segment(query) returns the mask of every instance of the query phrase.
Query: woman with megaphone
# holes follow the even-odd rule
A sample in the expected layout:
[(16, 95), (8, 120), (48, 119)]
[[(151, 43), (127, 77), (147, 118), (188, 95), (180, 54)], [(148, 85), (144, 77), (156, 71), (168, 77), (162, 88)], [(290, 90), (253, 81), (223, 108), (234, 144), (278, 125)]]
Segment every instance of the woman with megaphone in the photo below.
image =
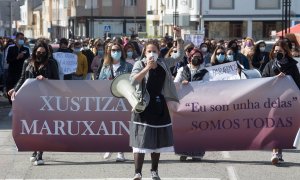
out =
[(143, 112), (139, 112), (133, 111), (132, 114), (130, 130), (130, 145), (133, 149), (135, 168), (135, 173), (134, 180), (138, 180), (142, 178), (142, 169), (145, 153), (150, 153), (152, 162), (151, 175), (152, 179), (160, 179), (158, 172), (158, 164), (161, 152), (174, 152), (173, 143), (172, 124), (166, 101), (174, 101), (179, 102), (177, 94), (170, 70), (178, 61), (182, 60), (184, 55), (183, 50), (183, 42), (181, 38), (181, 29), (177, 27), (174, 27), (174, 31), (177, 42), (177, 49), (178, 51), (176, 55), (169, 58), (159, 58), (160, 48), (157, 40), (149, 40), (145, 45), (141, 60), (135, 63), (130, 77), (130, 81), (135, 88), (137, 93), (147, 105)]

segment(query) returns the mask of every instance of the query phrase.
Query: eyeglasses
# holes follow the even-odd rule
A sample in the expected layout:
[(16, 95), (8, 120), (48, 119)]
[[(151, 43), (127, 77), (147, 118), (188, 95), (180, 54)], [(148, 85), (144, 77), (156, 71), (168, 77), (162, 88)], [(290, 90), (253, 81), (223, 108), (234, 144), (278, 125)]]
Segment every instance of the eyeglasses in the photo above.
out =
[(222, 54), (220, 55), (225, 55), (225, 53), (223, 52), (219, 52), (215, 54), (219, 55)]
[(122, 50), (118, 49), (111, 49), (112, 52), (120, 52)]

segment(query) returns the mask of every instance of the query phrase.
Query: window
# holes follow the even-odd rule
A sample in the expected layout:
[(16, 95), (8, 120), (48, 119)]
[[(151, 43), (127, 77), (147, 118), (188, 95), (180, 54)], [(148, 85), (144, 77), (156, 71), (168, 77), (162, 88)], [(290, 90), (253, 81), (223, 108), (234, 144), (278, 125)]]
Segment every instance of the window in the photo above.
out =
[(68, 6), (68, 0), (64, 0), (64, 8), (67, 8)]
[(237, 22), (230, 22), (230, 29), (229, 36), (232, 38), (240, 38), (242, 37), (243, 27), (243, 22), (235, 21)]
[(112, 6), (112, 0), (102, 0), (102, 6)]
[(190, 9), (194, 8), (193, 7), (193, 0), (189, 0), (188, 4)]
[(137, 4), (137, 0), (125, 0), (125, 4), (124, 2), (125, 6), (136, 6)]
[(97, 7), (97, 0), (86, 0), (85, 5), (85, 9), (91, 9), (93, 6), (93, 9), (96, 9)]
[(234, 0), (210, 0), (209, 3), (210, 9), (234, 9)]
[(272, 31), (276, 30), (276, 22), (271, 21), (269, 22), (263, 22), (263, 37), (266, 38), (270, 38), (271, 32)]
[(255, 3), (256, 10), (257, 9), (280, 9), (280, 0), (256, 0)]

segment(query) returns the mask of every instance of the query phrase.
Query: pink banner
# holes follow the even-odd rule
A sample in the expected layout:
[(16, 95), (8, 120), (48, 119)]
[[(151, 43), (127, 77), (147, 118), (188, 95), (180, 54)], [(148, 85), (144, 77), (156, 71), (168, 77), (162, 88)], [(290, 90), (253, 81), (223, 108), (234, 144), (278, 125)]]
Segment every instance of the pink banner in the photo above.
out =
[(64, 81), (46, 80), (42, 81), (32, 80), (27, 80), (18, 93), (13, 103), (13, 136), (19, 151), (39, 150), (50, 151), (96, 152), (122, 152), (131, 151), (129, 144), (129, 125), (131, 108), (126, 99), (120, 99), (112, 97), (110, 90), (110, 85), (111, 81)]
[[(175, 150), (179, 152), (206, 150), (237, 150), (260, 149), (269, 149), (273, 147), (292, 148), (293, 141), (299, 127), (299, 91), (291, 78), (268, 78), (200, 83), (196, 82), (185, 86), (180, 85), (178, 91), (180, 98), (180, 104), (171, 104), (170, 109), (172, 113)], [(30, 151), (35, 150), (77, 152), (127, 152), (131, 151), (129, 144), (129, 127), (131, 108), (127, 100), (112, 97), (110, 90), (110, 81), (64, 81), (46, 80), (42, 81), (32, 80), (27, 80), (18, 93), (13, 103), (13, 136), (19, 151)]]
[(172, 108), (173, 114), (173, 127), (175, 146), (175, 151), (180, 152), (190, 152), (202, 150), (253, 150), (279, 148), (292, 148), (294, 139), (299, 128), (300, 106), (299, 90), (291, 77), (279, 78), (266, 78), (242, 80), (224, 81), (201, 83), (192, 83), (188, 85), (180, 85), (178, 91), (181, 103)]

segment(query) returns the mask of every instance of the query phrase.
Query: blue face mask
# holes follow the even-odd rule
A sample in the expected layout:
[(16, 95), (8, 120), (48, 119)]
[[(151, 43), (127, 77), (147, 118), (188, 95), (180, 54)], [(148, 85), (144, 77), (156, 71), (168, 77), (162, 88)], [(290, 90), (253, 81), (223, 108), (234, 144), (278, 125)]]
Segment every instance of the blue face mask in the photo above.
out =
[(227, 59), (230, 61), (233, 61), (234, 60), (234, 56), (232, 55), (227, 55)]
[(120, 51), (114, 51), (116, 52), (111, 52), (111, 56), (114, 60), (119, 61), (121, 57), (121, 55), (122, 55)]
[(18, 42), (18, 44), (22, 46), (23, 44), (24, 46), (24, 40), (23, 39), (19, 39)]
[(217, 54), (217, 59), (219, 63), (223, 63), (225, 59), (225, 55), (219, 54), (218, 56)]
[(128, 51), (127, 53), (127, 57), (130, 58), (132, 58), (133, 54), (133, 52), (132, 51)]
[(81, 50), (81, 48), (74, 48), (74, 53), (79, 53)]
[(100, 50), (97, 52), (99, 56), (103, 56), (104, 52), (103, 50)]

